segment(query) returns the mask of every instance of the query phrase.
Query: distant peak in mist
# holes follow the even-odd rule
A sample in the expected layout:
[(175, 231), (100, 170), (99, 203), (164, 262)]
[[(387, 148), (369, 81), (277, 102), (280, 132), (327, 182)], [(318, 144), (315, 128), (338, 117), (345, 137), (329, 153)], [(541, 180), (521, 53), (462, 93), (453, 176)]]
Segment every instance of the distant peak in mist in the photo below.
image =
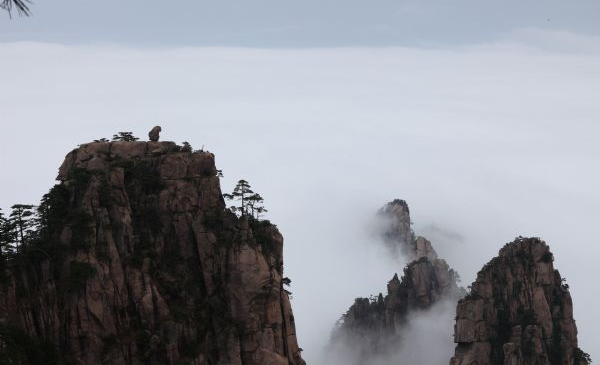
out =
[[(458, 274), (448, 266), (445, 260), (439, 259), (430, 242), (423, 237), (415, 237), (411, 227), (410, 210), (405, 200), (395, 199), (380, 209), (376, 215), (378, 231), (372, 244), (384, 244), (394, 254), (400, 256), (409, 263), (404, 269), (401, 279), (396, 272), (387, 285), (387, 294), (355, 299), (354, 303), (343, 316), (332, 336), (328, 361), (334, 364), (375, 364), (384, 363), (402, 357), (395, 349), (411, 349), (411, 357), (416, 364), (436, 364), (442, 359), (448, 358), (452, 348), (450, 335), (452, 315), (451, 306), (436, 305), (446, 301), (455, 302), (464, 295), (465, 291), (457, 286)], [(410, 324), (413, 317), (417, 316), (426, 321), (429, 315), (446, 320), (445, 331), (439, 331), (439, 326), (429, 326), (437, 329), (430, 333), (424, 333), (431, 347), (443, 349), (436, 357), (429, 350), (419, 354), (414, 352), (415, 346), (409, 345), (417, 338), (408, 333), (414, 329)]]

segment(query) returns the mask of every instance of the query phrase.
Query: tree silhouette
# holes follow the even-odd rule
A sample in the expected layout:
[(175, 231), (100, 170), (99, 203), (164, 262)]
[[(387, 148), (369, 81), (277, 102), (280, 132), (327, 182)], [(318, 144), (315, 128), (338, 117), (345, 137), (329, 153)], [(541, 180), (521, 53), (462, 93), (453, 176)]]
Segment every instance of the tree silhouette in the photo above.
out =
[(7, 235), (8, 243), (10, 245), (14, 245), (18, 251), (19, 246), (26, 244), (31, 235), (34, 231), (36, 226), (36, 214), (34, 205), (16, 204), (11, 207), (11, 212), (3, 227), (3, 233)]
[(259, 220), (263, 213), (269, 212), (268, 211), (268, 210), (262, 206), (258, 206), (260, 207), (256, 207), (256, 218)]
[(3, 0), (0, 4), (0, 8), (1, 8), (7, 11), (10, 17), (12, 17), (12, 13), (13, 9), (16, 9), (17, 13), (20, 15), (30, 16), (31, 14), (30, 10), (27, 4), (32, 2), (28, 0)]
[(131, 142), (139, 140), (140, 139), (134, 136), (133, 136), (132, 132), (118, 132), (118, 134), (113, 135), (112, 140), (115, 141), (120, 141)]
[(241, 215), (246, 215), (248, 210), (247, 203), (247, 197), (251, 194), (253, 194), (250, 184), (246, 180), (242, 179), (238, 181), (238, 182), (233, 191), (230, 195), (231, 199), (240, 200), (240, 207), (236, 208), (241, 212)]
[(247, 199), (247, 206), (250, 210), (251, 215), (259, 219), (261, 214), (268, 211), (261, 205), (264, 201), (264, 199), (258, 193), (257, 193), (250, 195)]
[(239, 215), (249, 215), (259, 220), (261, 213), (268, 212), (262, 205), (264, 200), (258, 193), (254, 193), (249, 184), (245, 179), (239, 180), (231, 194), (223, 194), (223, 197), (228, 200), (236, 200), (240, 202), (240, 206), (233, 206), (229, 208), (233, 211), (241, 213)]
[(182, 144), (181, 152), (192, 152), (193, 149), (190, 143), (186, 141), (185, 140)]

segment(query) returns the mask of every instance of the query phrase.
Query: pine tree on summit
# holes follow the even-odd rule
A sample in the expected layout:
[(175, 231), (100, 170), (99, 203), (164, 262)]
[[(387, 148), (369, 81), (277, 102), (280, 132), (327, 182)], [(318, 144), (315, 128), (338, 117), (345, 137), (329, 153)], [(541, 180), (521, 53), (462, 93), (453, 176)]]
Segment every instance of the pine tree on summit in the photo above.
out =
[(139, 138), (134, 136), (132, 132), (118, 132), (117, 134), (113, 135), (112, 141), (116, 141), (133, 142), (139, 140)]

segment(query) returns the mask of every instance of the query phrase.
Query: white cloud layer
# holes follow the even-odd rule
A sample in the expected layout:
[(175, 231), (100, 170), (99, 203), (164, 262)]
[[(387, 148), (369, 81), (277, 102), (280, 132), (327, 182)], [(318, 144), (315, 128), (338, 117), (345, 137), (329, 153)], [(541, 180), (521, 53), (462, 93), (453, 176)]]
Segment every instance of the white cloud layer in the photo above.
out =
[(456, 302), (447, 300), (442, 300), (426, 310), (416, 310), (409, 313), (403, 326), (398, 333), (398, 337), (388, 341), (384, 349), (380, 349), (375, 353), (368, 353), (367, 360), (364, 359), (365, 351), (369, 351), (368, 345), (369, 339), (353, 337), (336, 341), (334, 345), (328, 348), (327, 353), (323, 354), (323, 359), (318, 359), (317, 363), (331, 365), (395, 365), (399, 364), (416, 365), (438, 365), (447, 364), (454, 353), (453, 332), (453, 324), (456, 308)]
[(36, 202), (49, 187), (65, 154), (77, 144), (129, 130), (142, 137), (156, 124), (163, 126), (162, 138), (204, 147), (216, 154), (218, 167), (224, 169), (223, 191), (231, 189), (238, 178), (246, 178), (265, 199), (270, 219), (278, 224), (286, 239), (286, 273), (292, 280), (293, 304), (305, 357), (314, 365), (335, 321), (357, 297), (383, 292), (388, 279), (403, 269), (380, 248), (363, 244), (370, 239), (363, 226), (380, 206), (396, 197), (408, 201), (417, 234), (429, 236), (439, 255), (460, 273), (467, 286), (484, 263), (516, 235), (539, 236), (547, 240), (556, 256), (555, 265), (568, 280), (573, 297), (581, 347), (599, 360), (600, 352), (594, 347), (595, 329), (600, 327), (597, 267), (600, 208), (600, 142), (600, 102), (600, 59), (598, 39), (538, 31), (536, 37), (514, 34), (501, 43), (446, 49), (358, 48), (264, 50), (237, 48), (188, 48), (138, 49), (103, 46), (66, 46), (37, 43), (0, 43), (0, 124), (3, 138), (0, 147), (0, 206), (6, 208), (16, 202)]

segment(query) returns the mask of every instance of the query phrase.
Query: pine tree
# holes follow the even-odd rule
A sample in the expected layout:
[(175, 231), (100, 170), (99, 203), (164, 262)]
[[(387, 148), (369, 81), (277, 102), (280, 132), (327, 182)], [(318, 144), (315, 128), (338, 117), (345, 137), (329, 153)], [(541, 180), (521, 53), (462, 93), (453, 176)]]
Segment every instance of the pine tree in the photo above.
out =
[(262, 206), (256, 208), (256, 219), (258, 219), (259, 220), (262, 214), (268, 212), (268, 210)]
[(3, 230), (7, 235), (9, 240), (9, 244), (14, 246), (18, 251), (18, 247), (27, 243), (30, 237), (35, 231), (37, 219), (35, 208), (34, 205), (16, 204), (11, 207), (11, 212)]
[(259, 219), (261, 213), (268, 212), (262, 205), (264, 200), (258, 193), (254, 193), (249, 183), (246, 180), (240, 179), (231, 194), (223, 194), (223, 197), (228, 200), (235, 200), (240, 201), (240, 205), (229, 207), (234, 212), (238, 212), (242, 215), (249, 215), (254, 218)]
[(139, 138), (135, 137), (132, 132), (118, 132), (118, 134), (113, 135), (112, 140), (115, 141), (120, 141), (131, 142), (139, 140)]
[(257, 193), (255, 193), (247, 198), (247, 206), (250, 210), (252, 216), (258, 219), (260, 218), (260, 214), (268, 211), (261, 205), (264, 201), (264, 199)]
[(233, 198), (240, 201), (240, 205), (239, 209), (242, 215), (246, 215), (248, 210), (247, 201), (247, 197), (251, 194), (253, 194), (250, 184), (245, 180), (241, 179), (238, 182), (232, 193)]
[(190, 143), (186, 141), (185, 140), (182, 144), (181, 152), (192, 152), (193, 150), (193, 149)]

